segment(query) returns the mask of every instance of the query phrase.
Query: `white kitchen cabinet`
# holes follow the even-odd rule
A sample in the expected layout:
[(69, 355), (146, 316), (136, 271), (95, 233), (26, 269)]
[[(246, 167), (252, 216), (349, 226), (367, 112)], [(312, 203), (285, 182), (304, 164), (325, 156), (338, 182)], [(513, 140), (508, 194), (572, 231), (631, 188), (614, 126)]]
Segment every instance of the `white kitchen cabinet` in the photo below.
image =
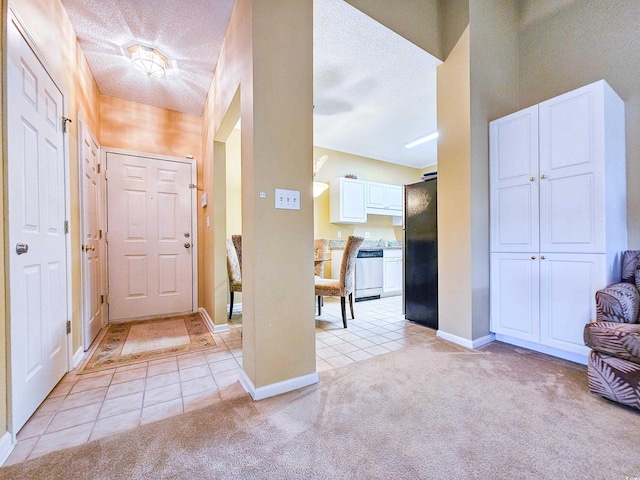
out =
[(330, 222), (335, 223), (354, 224), (367, 222), (367, 215), (365, 206), (366, 194), (366, 186), (367, 182), (359, 180), (340, 177), (330, 181)]
[(403, 276), (402, 253), (402, 249), (383, 249), (383, 293), (391, 293), (402, 292), (403, 284)]
[(626, 189), (624, 104), (606, 82), (599, 81), (494, 121), (490, 125), (490, 216), (491, 276), (490, 286), (491, 330), (501, 340), (584, 363), (588, 352), (582, 339), (584, 325), (595, 317), (595, 291), (620, 279), (618, 258), (626, 246)]
[(367, 202), (366, 206), (368, 214), (376, 214), (398, 216), (402, 214), (403, 200), (402, 186), (373, 182), (367, 182)]

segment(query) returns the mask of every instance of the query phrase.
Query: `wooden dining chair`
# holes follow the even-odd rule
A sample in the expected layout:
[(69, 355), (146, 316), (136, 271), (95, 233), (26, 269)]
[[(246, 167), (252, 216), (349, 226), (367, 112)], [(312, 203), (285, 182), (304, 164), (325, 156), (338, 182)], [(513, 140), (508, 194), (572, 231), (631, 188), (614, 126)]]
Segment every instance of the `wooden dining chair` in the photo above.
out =
[[(324, 260), (328, 243), (327, 239), (322, 238), (320, 239), (314, 239), (314, 260)], [(324, 261), (319, 261), (315, 263), (315, 276), (320, 278), (324, 278)]]
[(355, 318), (353, 306), (353, 293), (355, 289), (355, 265), (358, 251), (364, 240), (364, 237), (349, 236), (346, 242), (341, 264), (340, 274), (338, 279), (326, 279), (315, 277), (315, 294), (318, 298), (318, 314), (321, 314), (322, 297), (327, 296), (339, 296), (341, 300), (341, 309), (344, 328), (347, 328), (346, 309), (346, 299), (348, 296), (352, 319)]

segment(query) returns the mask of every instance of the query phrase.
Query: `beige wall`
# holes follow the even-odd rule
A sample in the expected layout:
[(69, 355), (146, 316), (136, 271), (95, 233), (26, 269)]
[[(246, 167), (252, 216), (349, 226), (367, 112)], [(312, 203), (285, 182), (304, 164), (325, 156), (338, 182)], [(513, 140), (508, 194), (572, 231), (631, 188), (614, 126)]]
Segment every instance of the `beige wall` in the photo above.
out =
[[(312, 129), (312, 1), (289, 0), (277, 3), (237, 0), (234, 9), (205, 109), (204, 185), (207, 190), (224, 186), (215, 178), (226, 169), (215, 156), (222, 150), (214, 145), (214, 141), (228, 141), (225, 123), (232, 122), (227, 112), (238, 90), (242, 123), (241, 138), (243, 262), (243, 370), (257, 388), (315, 372), (315, 344), (313, 278), (313, 227), (311, 181)], [(214, 250), (213, 259), (206, 259), (207, 270), (204, 304), (213, 310), (216, 324), (220, 321), (220, 305), (226, 298), (226, 273), (223, 281), (224, 241), (214, 230), (225, 232), (225, 211), (213, 218), (213, 231), (206, 230), (205, 244)], [(301, 191), (301, 209), (297, 211), (275, 210), (273, 198), (275, 187)], [(259, 198), (259, 192), (267, 192), (267, 199)], [(205, 214), (220, 212), (217, 206)], [(225, 201), (223, 197), (215, 196), (216, 201)], [(223, 285), (225, 289), (224, 298), (220, 289)]]
[(525, 107), (604, 78), (624, 101), (626, 114), (628, 221), (628, 247), (635, 249), (640, 248), (640, 190), (636, 187), (640, 172), (640, 35), (637, 20), (640, 16), (640, 2), (633, 0), (599, 1), (552, 0), (527, 0), (522, 2), (522, 15), (520, 29), (520, 106)]
[(241, 178), (241, 151), (240, 147), (241, 133), (240, 129), (234, 129), (226, 142), (226, 226), (227, 238), (234, 234), (242, 234), (242, 201)]
[(191, 154), (201, 165), (202, 159), (202, 117), (183, 113), (109, 96), (100, 95), (100, 124), (99, 141), (103, 147), (110, 147), (171, 156), (184, 157)]

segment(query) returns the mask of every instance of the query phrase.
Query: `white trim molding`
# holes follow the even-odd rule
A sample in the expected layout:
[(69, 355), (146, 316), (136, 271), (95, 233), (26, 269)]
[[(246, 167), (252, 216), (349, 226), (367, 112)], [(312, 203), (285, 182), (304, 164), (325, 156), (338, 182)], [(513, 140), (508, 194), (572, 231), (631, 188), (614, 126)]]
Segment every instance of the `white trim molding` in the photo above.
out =
[(205, 322), (210, 330), (214, 333), (221, 333), (226, 332), (231, 330), (228, 323), (217, 325), (215, 324), (206, 310), (202, 306), (197, 310), (202, 316), (204, 318)]
[(256, 388), (243, 369), (240, 375), (240, 382), (243, 387), (252, 397), (256, 401), (260, 400), (302, 388), (319, 382), (319, 374), (316, 372), (306, 375), (286, 380), (261, 387)]
[(443, 331), (438, 329), (437, 336), (443, 339), (462, 346), (470, 349), (474, 349), (479, 348), (495, 340), (495, 335), (492, 333), (483, 337), (473, 340), (466, 339)]
[(85, 352), (82, 346), (78, 348), (74, 355), (73, 353), (72, 365), (72, 369), (75, 369), (82, 361), (85, 357)]
[(9, 432), (5, 432), (0, 439), (0, 466), (4, 465), (4, 464), (14, 449), (15, 445), (12, 440), (12, 436)]
[(575, 353), (551, 347), (537, 343), (516, 338), (500, 334), (496, 334), (496, 340), (501, 342), (506, 343), (538, 352), (553, 356), (584, 365), (588, 365), (588, 354)]

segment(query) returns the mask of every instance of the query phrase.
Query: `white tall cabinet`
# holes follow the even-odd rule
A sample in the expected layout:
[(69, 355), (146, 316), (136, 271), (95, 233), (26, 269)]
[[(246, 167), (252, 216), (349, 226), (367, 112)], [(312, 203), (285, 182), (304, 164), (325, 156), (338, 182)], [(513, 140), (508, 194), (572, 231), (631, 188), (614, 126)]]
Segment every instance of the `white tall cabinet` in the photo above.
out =
[(583, 342), (583, 326), (595, 317), (595, 291), (620, 279), (619, 260), (627, 241), (626, 216), (626, 176), (624, 104), (607, 83), (602, 80), (509, 115), (490, 123), (490, 235), (491, 257), (490, 275), (491, 329), (499, 340), (586, 364), (588, 349)]

